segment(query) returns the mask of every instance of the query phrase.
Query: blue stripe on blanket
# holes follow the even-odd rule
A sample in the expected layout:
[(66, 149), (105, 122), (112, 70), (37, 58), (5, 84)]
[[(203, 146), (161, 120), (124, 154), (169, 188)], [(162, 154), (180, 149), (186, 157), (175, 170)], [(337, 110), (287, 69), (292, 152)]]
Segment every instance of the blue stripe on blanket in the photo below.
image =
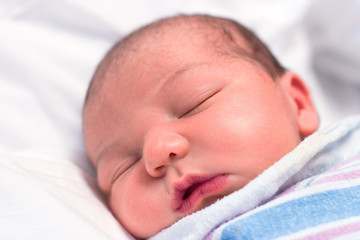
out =
[(299, 231), (308, 228), (354, 216), (360, 216), (360, 186), (356, 186), (343, 189), (332, 190), (307, 196), (287, 202), (268, 208), (249, 216), (229, 224), (223, 230), (221, 240), (245, 239), (271, 239), (291, 234)]

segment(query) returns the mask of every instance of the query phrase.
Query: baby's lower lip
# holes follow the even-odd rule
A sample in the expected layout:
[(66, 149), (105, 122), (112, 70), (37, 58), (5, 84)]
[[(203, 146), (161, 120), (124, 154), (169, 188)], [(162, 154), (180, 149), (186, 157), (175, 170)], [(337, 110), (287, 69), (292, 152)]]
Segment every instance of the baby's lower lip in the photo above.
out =
[[(219, 194), (219, 196), (223, 196), (219, 193), (225, 188), (227, 181), (227, 175), (222, 174), (214, 177), (204, 182), (203, 182), (196, 187), (187, 198), (182, 200), (180, 206), (175, 210), (182, 215), (186, 215), (191, 213), (197, 210), (202, 203), (204, 199), (210, 196)], [(214, 201), (216, 200), (215, 198)]]

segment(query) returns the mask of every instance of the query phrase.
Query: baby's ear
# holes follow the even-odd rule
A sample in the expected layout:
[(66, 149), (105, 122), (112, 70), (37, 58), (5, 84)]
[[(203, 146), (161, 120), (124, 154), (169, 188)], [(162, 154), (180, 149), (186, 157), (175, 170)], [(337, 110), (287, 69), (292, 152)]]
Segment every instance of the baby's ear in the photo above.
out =
[(295, 109), (297, 115), (299, 130), (300, 135), (304, 137), (309, 135), (316, 131), (319, 125), (319, 120), (318, 115), (312, 102), (310, 94), (308, 89), (304, 82), (300, 78), (299, 76), (294, 73), (290, 72), (286, 72), (281, 76), (279, 80), (280, 84), (284, 90), (288, 93), (289, 97), (293, 100)]

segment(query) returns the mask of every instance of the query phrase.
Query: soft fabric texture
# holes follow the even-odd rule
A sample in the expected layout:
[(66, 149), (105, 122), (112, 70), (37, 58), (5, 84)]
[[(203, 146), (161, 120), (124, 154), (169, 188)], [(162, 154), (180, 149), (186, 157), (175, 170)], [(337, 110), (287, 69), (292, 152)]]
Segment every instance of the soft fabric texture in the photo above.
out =
[(350, 118), (317, 132), (306, 139), (296, 148), (244, 187), (207, 208), (187, 216), (152, 238), (152, 240), (179, 239), (225, 239), (320, 239), (327, 239), (340, 236), (348, 238), (352, 236), (360, 236), (360, 116)]
[(53, 240), (77, 240), (81, 239), (94, 240), (119, 239), (133, 239), (121, 227), (106, 207), (104, 200), (97, 189), (95, 179), (92, 174), (85, 171), (71, 162), (64, 161), (64, 159), (80, 159), (84, 157), (81, 152), (68, 152), (64, 149), (58, 150), (53, 149), (47, 153), (30, 152), (15, 154), (0, 153), (0, 239), (16, 240), (20, 239)]

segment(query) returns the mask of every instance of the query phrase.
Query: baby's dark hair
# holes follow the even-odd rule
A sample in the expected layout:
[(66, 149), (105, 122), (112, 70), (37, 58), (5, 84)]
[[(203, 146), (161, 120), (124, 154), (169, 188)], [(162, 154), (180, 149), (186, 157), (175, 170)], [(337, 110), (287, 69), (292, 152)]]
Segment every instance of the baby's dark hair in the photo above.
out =
[(112, 47), (98, 66), (92, 79), (86, 95), (85, 103), (85, 107), (93, 96), (100, 91), (102, 85), (107, 79), (115, 77), (116, 69), (126, 63), (129, 54), (154, 43), (163, 41), (161, 37), (165, 34), (177, 34), (180, 39), (184, 33), (192, 38), (201, 38), (205, 40), (206, 47), (210, 47), (220, 54), (236, 58), (240, 57), (251, 61), (259, 66), (275, 80), (285, 72), (285, 70), (263, 42), (250, 30), (236, 21), (230, 19), (205, 15), (179, 15), (177, 16), (161, 19), (143, 27), (135, 31), (117, 43)]

